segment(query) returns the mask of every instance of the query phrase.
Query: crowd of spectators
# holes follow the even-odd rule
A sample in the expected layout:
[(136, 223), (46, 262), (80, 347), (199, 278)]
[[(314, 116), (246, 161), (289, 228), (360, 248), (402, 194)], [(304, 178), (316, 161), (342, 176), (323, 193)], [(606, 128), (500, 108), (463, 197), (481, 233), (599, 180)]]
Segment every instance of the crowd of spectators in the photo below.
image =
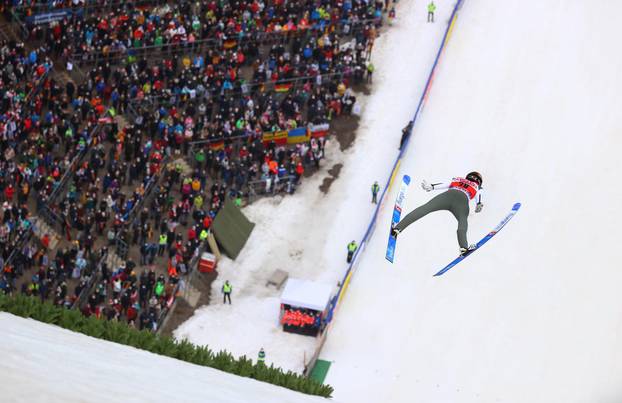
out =
[(14, 286), (16, 278), (23, 274), (23, 267), (6, 265), (12, 254), (28, 237), (32, 228), (31, 213), (27, 202), (31, 193), (45, 192), (45, 183), (52, 172), (61, 170), (60, 161), (50, 157), (44, 158), (45, 153), (37, 152), (44, 142), (50, 139), (43, 131), (48, 126), (42, 116), (42, 112), (49, 102), (51, 96), (49, 91), (41, 91), (45, 83), (49, 83), (48, 74), (52, 64), (45, 49), (35, 49), (28, 51), (23, 43), (6, 40), (0, 42), (0, 202), (2, 202), (0, 234), (0, 259), (2, 270), (0, 274), (0, 290), (9, 290)]
[[(374, 72), (369, 56), (388, 1), (332, 0), (196, 2), (183, 0), (173, 3), (162, 1), (118, 2), (100, 1), (102, 7), (82, 8), (83, 2), (59, 1), (51, 5), (57, 9), (73, 8), (61, 21), (29, 26), (30, 38), (47, 44), (29, 52), (21, 43), (3, 43), (0, 52), (2, 71), (0, 117), (0, 190), (4, 204), (0, 240), (4, 271), (0, 283), (4, 292), (15, 291), (15, 277), (22, 272), (34, 272), (19, 290), (67, 306), (73, 305), (84, 290), (94, 288), (81, 307), (84, 314), (124, 320), (138, 327), (156, 329), (161, 311), (169, 305), (180, 280), (205, 244), (210, 224), (228, 198), (241, 205), (252, 183), (261, 183), (267, 193), (279, 184), (292, 193), (307, 170), (317, 169), (324, 155), (325, 140), (322, 136), (294, 144), (266, 139), (266, 135), (326, 123), (344, 114), (351, 114), (356, 101), (352, 88)], [(30, 226), (28, 203), (33, 200), (49, 209), (56, 219), (55, 226), (67, 246), (48, 251), (45, 239), (18, 242)], [(83, 81), (59, 83), (50, 73), (53, 58), (61, 68), (78, 68), (83, 74)], [(123, 263), (111, 268), (101, 259), (121, 242), (128, 252)], [(31, 15), (42, 2), (16, 2), (23, 15)], [(17, 264), (4, 264), (19, 243)], [(68, 183), (59, 190), (63, 177), (71, 167)], [(188, 167), (178, 161), (186, 159)]]

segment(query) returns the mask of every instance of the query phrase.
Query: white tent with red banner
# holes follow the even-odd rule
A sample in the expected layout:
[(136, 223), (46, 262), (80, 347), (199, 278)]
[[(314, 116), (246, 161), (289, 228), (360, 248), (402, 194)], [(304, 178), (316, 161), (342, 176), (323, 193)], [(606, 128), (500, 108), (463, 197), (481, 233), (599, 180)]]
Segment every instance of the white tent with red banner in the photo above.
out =
[(332, 286), (311, 281), (291, 278), (287, 282), (281, 296), (281, 303), (292, 307), (309, 309), (321, 312), (325, 310), (329, 303), (333, 289)]

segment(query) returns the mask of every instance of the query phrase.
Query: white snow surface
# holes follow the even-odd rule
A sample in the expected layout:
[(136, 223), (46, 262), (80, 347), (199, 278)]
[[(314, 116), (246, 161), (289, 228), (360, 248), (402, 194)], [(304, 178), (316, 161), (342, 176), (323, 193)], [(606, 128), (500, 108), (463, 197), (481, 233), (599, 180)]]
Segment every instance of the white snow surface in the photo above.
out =
[[(622, 54), (619, 50), (621, 1), (465, 0), (397, 177), (407, 173), (414, 178), (405, 203), (406, 213), (433, 196), (418, 188), (420, 180), (443, 181), (476, 169), (484, 175), (484, 212), (470, 217), (469, 240), (473, 243), (495, 226), (517, 200), (524, 204), (516, 216), (490, 243), (439, 279), (431, 276), (457, 255), (456, 222), (450, 213), (435, 213), (412, 225), (399, 236), (395, 265), (383, 260), (396, 185), (382, 204), (377, 229), (364, 250), (320, 357), (332, 362), (326, 382), (335, 387), (334, 399), (344, 402), (518, 402), (622, 402), (622, 272), (616, 263), (622, 187), (616, 185), (621, 135)], [(363, 111), (355, 144), (343, 153), (334, 140), (329, 144), (321, 172), (306, 180), (293, 196), (261, 200), (243, 210), (257, 225), (237, 261), (222, 260), (212, 294), (214, 299), (176, 330), (176, 337), (254, 358), (263, 346), (268, 363), (300, 372), (317, 345), (314, 338), (284, 333), (278, 323), (280, 291), (264, 286), (273, 269), (288, 270), (289, 276), (337, 286), (346, 270), (346, 244), (353, 239), (360, 240), (373, 213), (370, 188), (375, 179), (383, 186), (396, 156), (402, 127), (413, 116), (455, 1), (437, 0), (436, 24), (425, 23), (427, 1), (399, 1), (396, 24), (377, 41), (372, 58), (376, 68), (372, 96), (359, 98)], [(0, 384), (19, 402), (18, 389), (59, 391), (67, 379), (87, 379), (71, 386), (85, 395), (113, 396), (117, 401), (145, 401), (187, 393), (190, 402), (212, 389), (220, 392), (213, 401), (295, 401), (256, 392), (253, 380), (224, 376), (214, 379), (214, 371), (159, 357), (126, 347), (98, 342), (60, 329), (53, 344), (40, 324), (0, 314)], [(326, 195), (317, 190), (335, 164), (344, 165)], [(220, 287), (226, 279), (233, 283), (232, 305), (223, 305)], [(146, 386), (132, 382), (134, 395), (120, 387), (126, 376), (139, 376)], [(295, 393), (261, 384), (270, 393)], [(28, 362), (43, 354), (38, 371)], [(296, 403), (318, 399), (294, 394)], [(65, 401), (79, 401), (81, 395), (70, 395)], [(80, 362), (74, 352), (93, 366)]]
[(93, 338), (54, 326), (0, 312), (0, 389), (2, 393), (0, 401), (13, 403), (48, 402), (87, 402), (91, 403), (126, 402), (220, 402), (227, 403), (268, 402), (311, 403), (327, 402), (324, 398), (302, 394), (280, 387), (154, 354), (130, 347)]
[[(266, 361), (280, 367), (300, 372), (316, 348), (317, 340), (311, 337), (284, 333), (278, 322), (280, 290), (265, 286), (274, 269), (286, 270), (291, 277), (335, 285), (335, 292), (347, 269), (347, 244), (353, 239), (359, 241), (367, 228), (375, 207), (371, 202), (371, 185), (376, 179), (382, 186), (386, 183), (393, 163), (398, 154), (401, 130), (412, 117), (439, 47), (454, 3), (450, 1), (437, 1), (437, 24), (426, 24), (424, 3), (405, 1), (399, 3), (396, 23), (378, 38), (374, 47), (372, 60), (376, 68), (371, 96), (356, 98), (362, 104), (362, 116), (354, 145), (342, 153), (336, 140), (329, 141), (320, 172), (305, 180), (294, 195), (260, 200), (245, 208), (244, 212), (256, 225), (245, 247), (235, 261), (224, 258), (218, 265), (219, 276), (213, 285), (210, 304), (201, 308), (175, 331), (174, 336), (218, 350), (225, 349), (236, 355), (244, 355), (255, 359), (260, 348), (266, 350)], [(337, 163), (344, 166), (326, 194), (317, 190)], [(231, 306), (222, 304), (221, 286), (228, 279), (234, 287)], [(382, 261), (375, 261), (375, 265), (383, 265)]]
[[(622, 273), (613, 261), (620, 221), (616, 212), (622, 201), (622, 188), (615, 185), (622, 126), (619, 70), (622, 66), (617, 19), (622, 3), (609, 1), (569, 2), (465, 0), (397, 177), (407, 172), (414, 179), (404, 208), (407, 212), (433, 197), (417, 186), (422, 179), (441, 182), (476, 169), (484, 175), (484, 211), (470, 218), (469, 239), (473, 243), (493, 228), (518, 200), (524, 204), (515, 218), (490, 243), (439, 279), (431, 276), (457, 255), (456, 222), (449, 212), (432, 214), (401, 233), (394, 266), (384, 260), (388, 226), (397, 185), (384, 201), (374, 235), (366, 246), (320, 357), (333, 362), (325, 381), (335, 387), (335, 398), (349, 402), (614, 402), (622, 400), (622, 295), (619, 291)], [(453, 1), (437, 2), (437, 23), (425, 24), (425, 3), (400, 1), (397, 24), (377, 42), (373, 60), (377, 67), (372, 96), (364, 100), (363, 115), (354, 146), (342, 154), (331, 148), (324, 170), (341, 161), (345, 166), (325, 197), (316, 190), (326, 171), (306, 182), (297, 194), (279, 201), (265, 200), (245, 210), (258, 225), (238, 261), (223, 263), (221, 282), (228, 278), (238, 285), (238, 304), (251, 297), (271, 303), (267, 324), (257, 320), (252, 333), (232, 337), (240, 310), (224, 307), (218, 299), (179, 328), (176, 336), (254, 356), (261, 345), (275, 364), (300, 371), (300, 349), (313, 350), (312, 339), (294, 335), (299, 344), (286, 344), (276, 322), (278, 293), (263, 286), (273, 268), (288, 270), (293, 277), (336, 283), (344, 275), (347, 242), (361, 237), (371, 217), (370, 186), (376, 179), (383, 185), (396, 154), (401, 130), (415, 110), (453, 6)], [(197, 324), (221, 323), (223, 315), (231, 315), (228, 331), (215, 336), (196, 331)], [(220, 298), (218, 283), (213, 292)]]
[[(405, 205), (406, 212), (432, 197), (417, 186), (422, 179), (439, 181), (477, 169), (484, 175), (485, 207), (481, 214), (470, 216), (469, 241), (474, 242), (494, 227), (517, 200), (523, 207), (509, 224), (484, 247), (440, 278), (431, 276), (457, 255), (456, 222), (450, 213), (434, 213), (400, 233), (394, 266), (382, 260), (395, 188), (381, 212), (380, 226), (358, 267), (321, 357), (334, 362), (325, 380), (336, 388), (335, 397), (350, 402), (622, 402), (622, 271), (617, 263), (622, 187), (616, 185), (619, 173), (619, 151), (622, 144), (621, 89), (622, 54), (619, 50), (621, 1), (586, 1), (465, 0), (422, 115), (400, 171), (412, 175), (414, 183)], [(406, 41), (395, 46), (412, 46)]]

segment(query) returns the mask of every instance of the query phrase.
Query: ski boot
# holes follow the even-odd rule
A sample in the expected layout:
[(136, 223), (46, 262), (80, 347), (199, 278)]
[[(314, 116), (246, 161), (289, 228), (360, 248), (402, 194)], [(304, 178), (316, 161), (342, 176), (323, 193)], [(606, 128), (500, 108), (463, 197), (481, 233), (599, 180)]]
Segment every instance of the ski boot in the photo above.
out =
[(466, 256), (477, 248), (477, 245), (473, 244), (472, 244), (467, 248), (460, 247), (460, 255), (462, 256)]

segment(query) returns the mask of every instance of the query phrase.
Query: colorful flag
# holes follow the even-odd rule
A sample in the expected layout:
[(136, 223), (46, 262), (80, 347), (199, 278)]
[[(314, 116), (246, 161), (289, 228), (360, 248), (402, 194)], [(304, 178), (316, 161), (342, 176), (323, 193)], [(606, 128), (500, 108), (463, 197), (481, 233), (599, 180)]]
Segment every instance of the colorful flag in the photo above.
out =
[(291, 88), (293, 84), (291, 83), (282, 83), (280, 84), (276, 84), (275, 87), (275, 92), (280, 93), (288, 92)]
[(315, 125), (311, 125), (310, 127), (311, 137), (316, 138), (320, 137), (324, 137), (328, 134), (329, 130), (329, 126), (328, 122), (323, 124)]
[(276, 131), (274, 132), (264, 132), (262, 138), (264, 145), (273, 141), (277, 144), (282, 145), (282, 144), (286, 144), (288, 141), (288, 131)]
[(290, 144), (295, 144), (304, 142), (309, 141), (310, 137), (310, 131), (305, 127), (301, 127), (299, 128), (293, 129), (288, 132), (288, 136), (287, 143)]
[(224, 140), (217, 140), (209, 143), (209, 148), (212, 150), (220, 150), (224, 149)]
[(234, 39), (227, 39), (223, 44), (224, 49), (230, 49), (236, 46), (237, 45), (237, 41)]

